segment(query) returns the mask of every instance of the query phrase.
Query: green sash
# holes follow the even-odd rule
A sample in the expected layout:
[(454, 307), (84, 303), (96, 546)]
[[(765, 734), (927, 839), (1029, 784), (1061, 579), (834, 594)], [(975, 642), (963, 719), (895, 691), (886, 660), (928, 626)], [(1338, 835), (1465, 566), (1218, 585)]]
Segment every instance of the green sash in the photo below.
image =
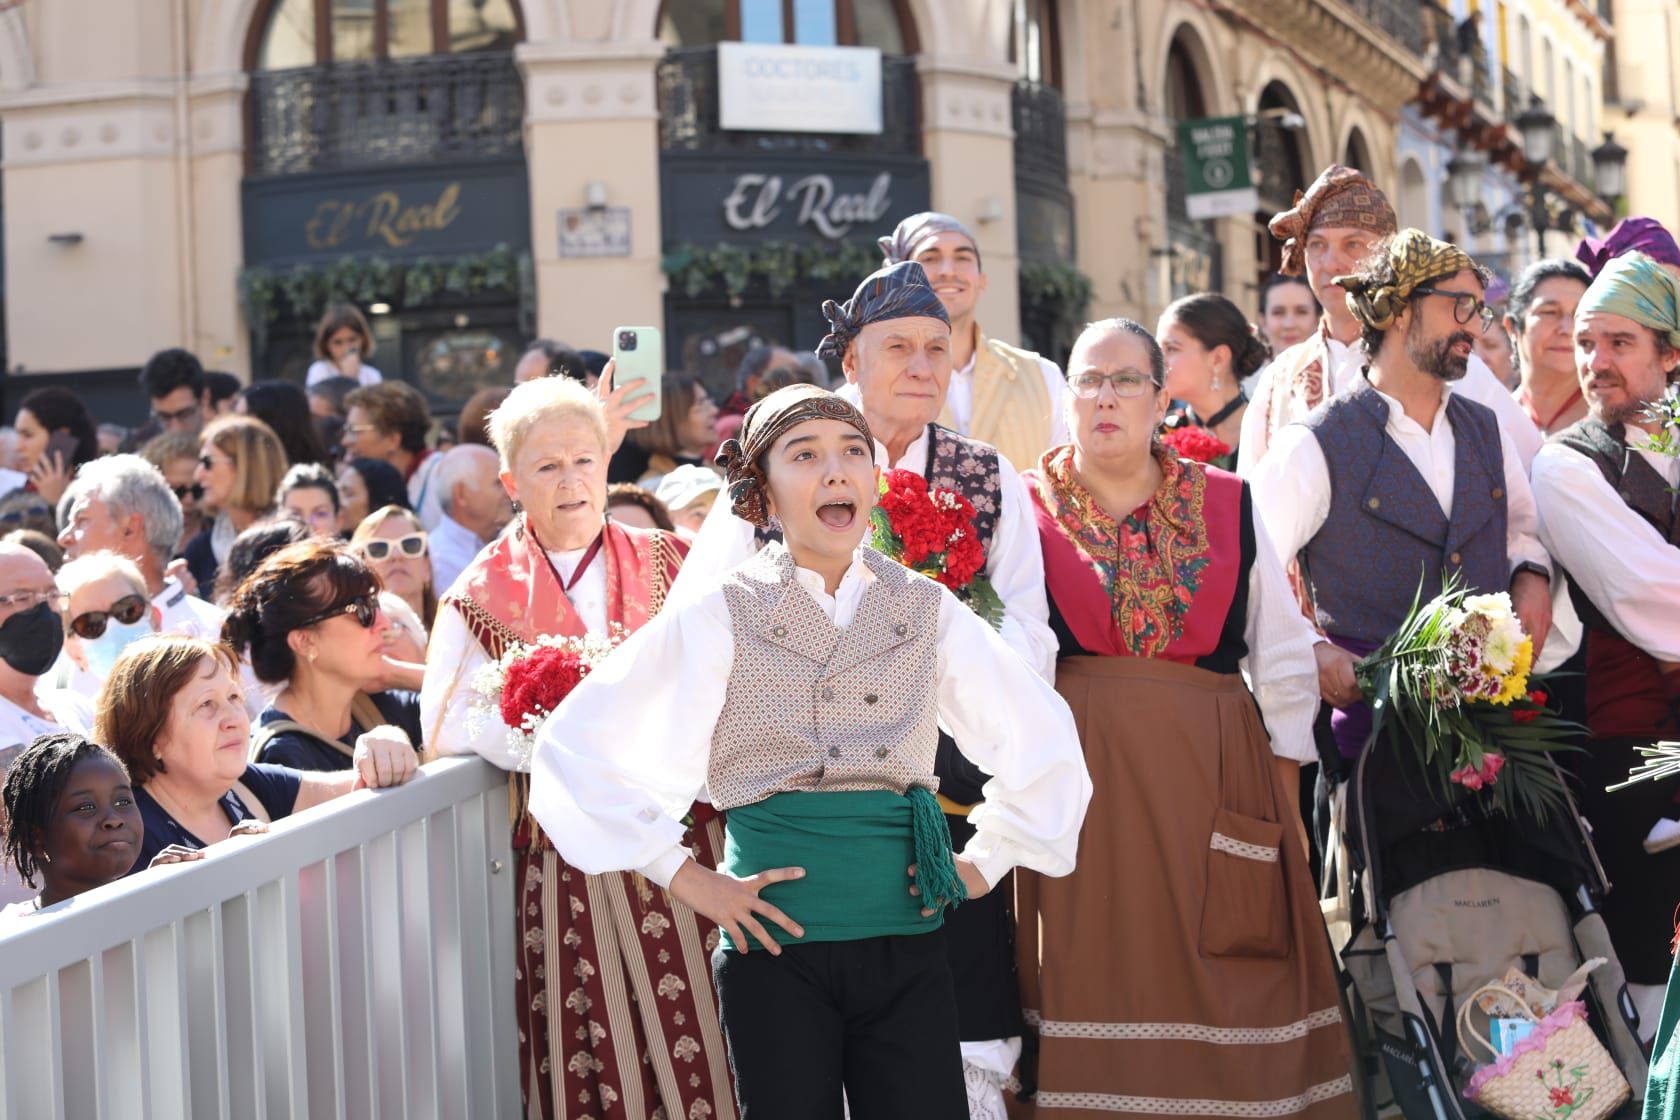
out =
[[(961, 898), (961, 884), (950, 867), (949, 837), (931, 792), (918, 789), (907, 797), (885, 790), (838, 792), (785, 792), (727, 811), (723, 872), (742, 877), (779, 867), (804, 867), (804, 877), (767, 886), (760, 894), (805, 929), (805, 937), (796, 939), (764, 917), (758, 921), (778, 944), (849, 940), (928, 933), (942, 926), (943, 911), (922, 917), (922, 899), (909, 894), (908, 866), (918, 863), (917, 882), (931, 898), (929, 881), (957, 884), (940, 892)], [(938, 837), (931, 837), (923, 820), (929, 813), (938, 825)], [(933, 839), (943, 853), (943, 868), (937, 852), (918, 858), (918, 851), (928, 853)], [(731, 949), (738, 948), (726, 930), (722, 940)], [(922, 800), (933, 808), (923, 812)]]
[(1663, 1010), (1655, 1040), (1649, 1071), (1649, 1083), (1644, 1110), (1645, 1120), (1677, 1120), (1680, 1116), (1680, 1029), (1680, 961), (1673, 966)]

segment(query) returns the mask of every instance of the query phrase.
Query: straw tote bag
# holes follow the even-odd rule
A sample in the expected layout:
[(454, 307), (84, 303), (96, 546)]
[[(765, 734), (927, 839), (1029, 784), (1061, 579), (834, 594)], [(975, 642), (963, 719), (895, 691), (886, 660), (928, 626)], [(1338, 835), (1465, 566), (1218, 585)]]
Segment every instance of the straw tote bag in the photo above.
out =
[[(1588, 1023), (1583, 1002), (1566, 1002), (1542, 1018), (1535, 1019), (1522, 998), (1502, 984), (1488, 984), (1477, 990), (1457, 1011), (1461, 1044), (1474, 1061), (1481, 1059), (1468, 1048), (1472, 1037), (1496, 1061), (1476, 1072), (1463, 1095), (1481, 1107), (1509, 1120), (1602, 1120), (1629, 1098), (1630, 1086)], [(1508, 1055), (1498, 1056), (1488, 1038), (1476, 1032), (1469, 1013), (1480, 995), (1492, 992), (1508, 996), (1536, 1026), (1531, 1036), (1514, 1045)]]

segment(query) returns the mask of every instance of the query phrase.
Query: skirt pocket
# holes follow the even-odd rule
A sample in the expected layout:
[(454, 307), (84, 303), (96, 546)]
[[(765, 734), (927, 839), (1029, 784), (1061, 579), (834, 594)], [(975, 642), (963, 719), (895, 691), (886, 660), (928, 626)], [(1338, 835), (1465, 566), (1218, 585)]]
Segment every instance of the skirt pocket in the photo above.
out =
[(1289, 956), (1290, 940), (1285, 873), (1280, 850), (1284, 832), (1282, 824), (1243, 815), (1222, 808), (1216, 811), (1208, 856), (1208, 874), (1199, 935), (1200, 953), (1212, 957), (1281, 958)]

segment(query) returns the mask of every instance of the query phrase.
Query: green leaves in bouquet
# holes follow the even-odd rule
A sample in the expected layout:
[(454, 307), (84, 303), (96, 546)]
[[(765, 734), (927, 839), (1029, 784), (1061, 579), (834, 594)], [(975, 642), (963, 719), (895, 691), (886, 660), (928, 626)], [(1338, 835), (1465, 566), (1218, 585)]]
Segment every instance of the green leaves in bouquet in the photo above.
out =
[(1672, 458), (1680, 458), (1680, 439), (1676, 435), (1676, 430), (1680, 428), (1680, 386), (1669, 388), (1662, 397), (1647, 408), (1646, 416), (1660, 425), (1659, 430), (1650, 436), (1649, 449)]

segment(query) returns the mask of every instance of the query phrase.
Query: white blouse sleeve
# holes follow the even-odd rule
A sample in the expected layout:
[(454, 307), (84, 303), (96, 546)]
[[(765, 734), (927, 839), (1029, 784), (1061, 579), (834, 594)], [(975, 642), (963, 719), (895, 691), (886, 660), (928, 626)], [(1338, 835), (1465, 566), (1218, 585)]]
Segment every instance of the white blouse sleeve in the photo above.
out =
[[(1039, 362), (1049, 396), (1051, 419), (1049, 448), (1056, 448), (1071, 440), (1067, 429), (1064, 397), (1066, 382), (1062, 371), (1058, 365), (1049, 359), (1039, 356)], [(1034, 469), (1038, 464), (1015, 464), (1020, 469)]]
[(1305, 426), (1292, 424), (1280, 430), (1249, 479), (1256, 522), (1265, 525), (1280, 562), (1286, 566), (1315, 535), (1328, 518), (1332, 497), (1328, 466), (1315, 434)]
[(1259, 464), (1267, 449), (1268, 439), (1266, 403), (1271, 392), (1272, 379), (1276, 376), (1277, 364), (1275, 359), (1260, 370), (1249, 397), (1251, 404), (1245, 409), (1241, 424), (1237, 456), (1236, 473), (1246, 480), (1252, 480)]
[(1249, 575), (1248, 600), (1245, 640), (1249, 652), (1239, 663), (1260, 708), (1276, 756), (1305, 763), (1317, 760), (1314, 728), (1320, 697), (1315, 653), (1318, 636), (1302, 614), (1277, 553), (1255, 508), (1253, 526), (1257, 551)]
[(689, 855), (682, 844), (685, 828), (680, 822), (704, 787), (713, 732), (725, 701), (733, 659), (733, 641), (724, 591), (717, 589), (695, 601), (663, 611), (616, 650), (579, 685), (538, 731), (529, 807), (564, 860), (588, 874), (635, 869), (665, 887)]
[(717, 588), (725, 575), (753, 556), (757, 550), (753, 525), (734, 515), (726, 488), (714, 502), (694, 540), (666, 599), (666, 609), (684, 604)]
[(948, 592), (943, 592), (939, 613), (937, 703), (940, 722), (948, 727), (965, 756), (993, 776), (983, 786), (983, 802), (968, 818), (977, 831), (964, 850), (991, 885), (1015, 866), (1025, 866), (1050, 876), (1067, 875), (1074, 867), (1079, 834), (1092, 789), (1073, 717), (1062, 697), (1040, 677), (988, 625)]
[(442, 756), (478, 754), (503, 770), (523, 769), (518, 751), (509, 744), (506, 726), (493, 714), (474, 712), (472, 678), (490, 660), (457, 609), (445, 603), (439, 607), (428, 643), (426, 667), (420, 695), (422, 738), (428, 753)]
[(992, 548), (987, 557), (987, 576), (1004, 605), (1005, 611), (999, 635), (1043, 680), (1052, 680), (1057, 649), (1056, 638), (1050, 629), (1041, 544), (1030, 495), (1017, 470), (999, 455), (1000, 509)]
[(1565, 571), (1624, 638), (1659, 661), (1680, 661), (1680, 551), (1666, 543), (1654, 527), (1633, 511), (1604, 478), (1596, 465), (1579, 453), (1554, 442), (1543, 449), (1533, 462), (1533, 489), (1540, 512), (1540, 532), (1548, 549)]

